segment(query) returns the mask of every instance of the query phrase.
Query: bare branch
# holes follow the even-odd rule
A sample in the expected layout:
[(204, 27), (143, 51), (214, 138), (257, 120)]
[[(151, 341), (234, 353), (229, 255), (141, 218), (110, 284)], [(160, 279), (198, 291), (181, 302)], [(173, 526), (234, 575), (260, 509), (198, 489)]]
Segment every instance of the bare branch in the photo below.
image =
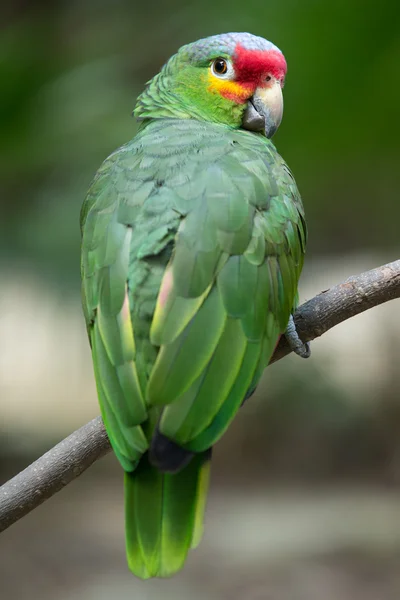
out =
[[(310, 341), (320, 336), (336, 325), (373, 307), (400, 297), (400, 259), (377, 268), (349, 278), (342, 283), (322, 292), (299, 307), (294, 316), (296, 329), (302, 341)], [(282, 337), (269, 364), (279, 360), (291, 352), (285, 338)]]
[[(45, 501), (77, 477), (96, 461), (110, 451), (110, 445), (101, 418), (98, 417), (76, 431), (53, 448), (0, 488), (0, 532), (4, 530)], [(299, 307), (295, 315), (295, 321), (298, 332), (303, 341), (309, 341), (318, 337), (339, 323), (373, 307), (393, 299), (400, 297), (400, 259), (352, 278), (318, 295)], [(290, 353), (286, 340), (282, 338), (270, 362), (275, 362)]]
[(0, 532), (4, 530), (52, 496), (76, 478), (97, 460), (109, 452), (111, 448), (101, 417), (97, 417), (70, 435), (9, 481), (0, 488)]

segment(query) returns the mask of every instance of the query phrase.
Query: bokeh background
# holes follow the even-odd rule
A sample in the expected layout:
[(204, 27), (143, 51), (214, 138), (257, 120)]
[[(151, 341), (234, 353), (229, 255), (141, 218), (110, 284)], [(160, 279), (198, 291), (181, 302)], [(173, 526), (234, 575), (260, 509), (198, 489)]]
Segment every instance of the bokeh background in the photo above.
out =
[[(79, 210), (88, 185), (99, 164), (112, 150), (134, 136), (136, 126), (130, 114), (142, 86), (181, 44), (218, 32), (247, 30), (270, 39), (284, 50), (289, 66), (285, 97), (285, 116), (275, 142), (295, 174), (304, 199), (310, 232), (309, 249), (300, 291), (303, 300), (351, 275), (398, 258), (399, 241), (400, 133), (400, 4), (395, 0), (267, 0), (139, 1), (117, 0), (17, 0), (1, 7), (0, 53), (0, 477), (3, 482), (80, 425), (98, 414), (89, 351), (79, 298)], [(0, 596), (6, 600), (177, 599), (320, 600), (392, 600), (400, 598), (400, 340), (399, 301), (393, 301), (343, 324), (313, 344), (313, 357), (306, 362), (292, 356), (269, 368), (256, 395), (244, 408), (216, 450), (204, 541), (190, 556), (185, 570), (173, 580), (142, 583), (130, 576), (124, 563), (122, 475), (112, 455), (102, 460), (66, 489), (4, 533), (0, 539)]]

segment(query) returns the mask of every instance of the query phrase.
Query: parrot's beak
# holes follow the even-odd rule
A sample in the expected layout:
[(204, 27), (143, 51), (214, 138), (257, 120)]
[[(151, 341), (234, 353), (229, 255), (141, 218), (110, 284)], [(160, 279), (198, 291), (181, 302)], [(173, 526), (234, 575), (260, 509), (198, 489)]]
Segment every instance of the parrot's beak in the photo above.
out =
[(258, 87), (253, 96), (249, 99), (247, 107), (244, 112), (242, 122), (242, 127), (249, 130), (259, 132), (264, 131), (267, 138), (271, 138), (275, 133), (281, 123), (283, 112), (283, 98), (281, 85), (279, 81), (275, 80), (272, 84), (264, 88)]

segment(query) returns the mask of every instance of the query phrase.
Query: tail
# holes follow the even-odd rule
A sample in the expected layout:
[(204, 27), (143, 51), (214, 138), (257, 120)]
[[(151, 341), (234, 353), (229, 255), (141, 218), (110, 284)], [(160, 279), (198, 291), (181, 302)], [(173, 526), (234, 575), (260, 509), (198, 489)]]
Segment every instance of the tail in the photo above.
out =
[(188, 551), (199, 543), (202, 535), (204, 513), (208, 488), (211, 452), (195, 455), (187, 466), (177, 473), (163, 473), (150, 464), (146, 454), (141, 460), (136, 470), (132, 473), (125, 473), (125, 519), (127, 559), (130, 570), (137, 576), (143, 579), (154, 577), (168, 577), (180, 570), (184, 564)]

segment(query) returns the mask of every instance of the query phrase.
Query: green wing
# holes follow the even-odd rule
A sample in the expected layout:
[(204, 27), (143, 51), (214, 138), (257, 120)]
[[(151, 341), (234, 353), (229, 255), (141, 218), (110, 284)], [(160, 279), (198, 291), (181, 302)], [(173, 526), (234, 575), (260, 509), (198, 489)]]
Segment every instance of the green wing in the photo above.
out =
[(147, 409), (142, 391), (140, 387), (135, 362), (135, 347), (129, 307), (127, 275), (132, 234), (132, 229), (118, 219), (119, 196), (114, 180), (109, 176), (114, 162), (110, 159), (99, 172), (90, 190), (81, 214), (82, 230), (82, 247), (83, 303), (92, 351), (98, 396), (102, 414), (113, 448), (124, 469), (129, 471), (134, 469), (142, 453), (146, 451), (148, 443), (140, 424), (147, 418)]
[(303, 261), (305, 233), (301, 204), (292, 176), (272, 145), (263, 138), (242, 132), (231, 132), (224, 153), (213, 160), (206, 169), (199, 169), (195, 180), (198, 200), (182, 220), (175, 240), (174, 251), (163, 278), (150, 333), (150, 341), (160, 349), (150, 375), (146, 395), (147, 405), (163, 407), (159, 427), (160, 432), (187, 449), (197, 452), (204, 450), (217, 441), (232, 420), (249, 389), (255, 386), (272, 353), (281, 333), (285, 331), (295, 300), (297, 285)]

